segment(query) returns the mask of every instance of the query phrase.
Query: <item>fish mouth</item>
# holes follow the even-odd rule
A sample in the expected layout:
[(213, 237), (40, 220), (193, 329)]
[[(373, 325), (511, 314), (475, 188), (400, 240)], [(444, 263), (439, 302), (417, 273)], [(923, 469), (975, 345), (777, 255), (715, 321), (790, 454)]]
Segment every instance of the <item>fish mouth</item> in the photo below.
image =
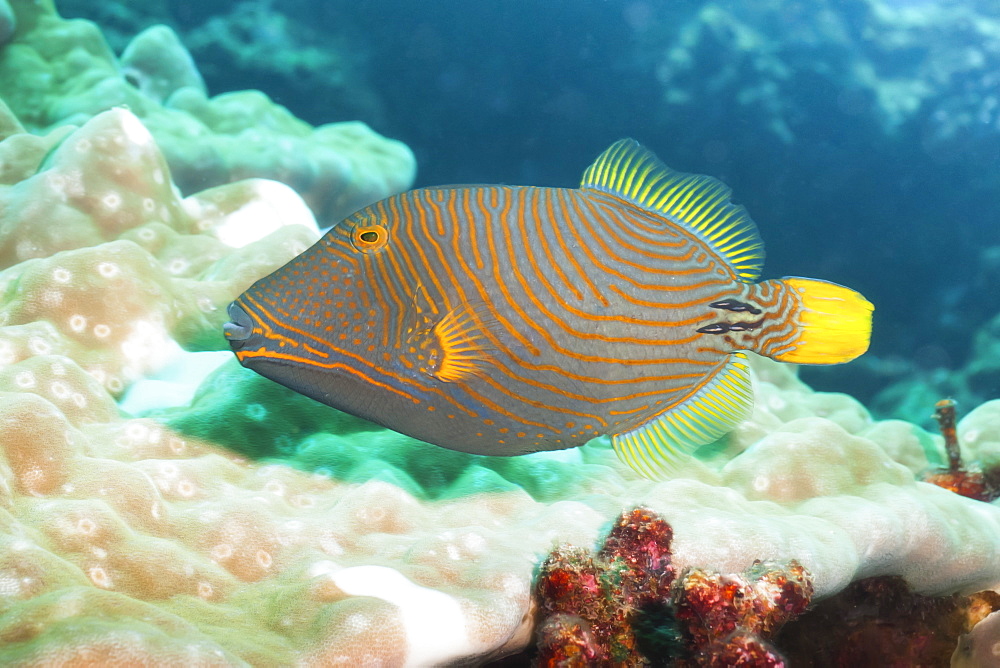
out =
[(234, 351), (241, 349), (252, 334), (253, 322), (249, 314), (240, 306), (235, 301), (229, 305), (227, 311), (231, 322), (223, 324), (223, 332), (231, 347)]

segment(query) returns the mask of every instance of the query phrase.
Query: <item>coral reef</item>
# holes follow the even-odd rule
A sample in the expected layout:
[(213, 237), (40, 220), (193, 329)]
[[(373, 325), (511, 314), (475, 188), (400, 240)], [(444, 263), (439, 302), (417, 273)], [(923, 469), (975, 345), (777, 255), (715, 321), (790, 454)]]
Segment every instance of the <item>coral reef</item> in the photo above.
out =
[[(0, 345), (5, 364), (15, 364), (38, 355), (66, 355), (116, 396), (125, 386), (161, 365), (170, 342), (197, 349), (220, 348), (217, 332), (226, 316), (216, 306), (235, 296), (247, 283), (308, 246), (318, 233), (314, 220), (300, 199), (287, 187), (271, 181), (250, 181), (218, 187), (181, 200), (170, 181), (170, 172), (151, 135), (131, 112), (115, 110), (98, 115), (46, 154), (44, 169), (10, 186), (0, 186), (0, 206), (5, 212), (0, 230), (0, 322), (9, 332)], [(49, 142), (20, 133), (10, 135), (0, 146), (32, 157), (19, 159), (26, 167), (38, 162)], [(223, 241), (233, 234), (233, 225), (239, 225), (244, 247), (234, 251)], [(273, 231), (267, 242), (248, 243)], [(260, 222), (258, 229), (246, 222), (253, 217)]]
[[(790, 666), (947, 666), (953, 653), (958, 653), (956, 642), (960, 635), (967, 634), (981, 621), (1000, 608), (1000, 594), (990, 590), (967, 597), (961, 596), (926, 597), (913, 593), (902, 579), (895, 577), (881, 577), (862, 580), (851, 584), (842, 592), (821, 602), (781, 630), (775, 641), (786, 655)], [(977, 666), (995, 665), (994, 658)]]
[(1000, 467), (995, 466), (984, 471), (963, 464), (957, 435), (955, 402), (949, 398), (936, 403), (934, 415), (940, 426), (949, 465), (944, 469), (932, 469), (924, 473), (923, 479), (963, 496), (987, 502), (1000, 498)]
[[(976, 140), (987, 139), (992, 147), (1000, 135), (1000, 109), (991, 93), (997, 85), (996, 58), (997, 16), (987, 2), (952, 5), (913, 4), (866, 0), (848, 5), (826, 1), (800, 7), (785, 0), (771, 0), (750, 5), (705, 2), (690, 19), (677, 25), (669, 48), (664, 49), (657, 68), (667, 103), (678, 106), (713, 95), (734, 96), (734, 102), (769, 120), (766, 127), (787, 142), (794, 140), (795, 126), (810, 116), (807, 92), (789, 90), (803, 81), (821, 82), (840, 92), (838, 109), (856, 116), (873, 115), (890, 137), (902, 126), (915, 122), (924, 124), (924, 148), (942, 157), (956, 158), (964, 147), (984, 156), (984, 147), (974, 147)], [(701, 76), (707, 62), (721, 64), (712, 77)]]
[(975, 625), (970, 632), (960, 636), (958, 645), (951, 657), (951, 668), (979, 668), (994, 665), (998, 657), (997, 649), (1000, 642), (1000, 611), (991, 613)]
[(564, 666), (596, 664), (637, 666), (670, 661), (676, 666), (742, 665), (749, 666), (783, 666), (779, 653), (765, 641), (787, 622), (805, 610), (814, 592), (807, 572), (796, 561), (784, 566), (756, 561), (744, 574), (724, 575), (689, 566), (678, 577), (671, 563), (672, 528), (661, 517), (642, 507), (620, 514), (596, 556), (584, 548), (559, 547), (542, 563), (536, 586), (539, 614), (536, 663), (542, 666)]
[(110, 46), (119, 53), (128, 48), (134, 36), (159, 23), (176, 32), (199, 65), (208, 87), (218, 92), (260, 87), (265, 81), (270, 97), (284, 101), (298, 117), (317, 123), (348, 118), (362, 118), (379, 126), (384, 109), (379, 96), (373, 89), (367, 75), (371, 39), (353, 22), (354, 14), (333, 2), (317, 5), (306, 0), (250, 0), (192, 3), (160, 0), (138, 3), (114, 0), (95, 4), (86, 0), (58, 0), (59, 11), (66, 17), (85, 17), (99, 24)]
[[(973, 407), (996, 397), (1000, 384), (1000, 313), (995, 313), (973, 332), (971, 349), (964, 361), (949, 361), (948, 365), (927, 369), (912, 361), (894, 360), (891, 383), (872, 398), (871, 404), (874, 411), (883, 415), (891, 415), (919, 423), (929, 423), (930, 413), (928, 409), (940, 396), (952, 397), (960, 407)], [(961, 288), (960, 308), (967, 314), (982, 308), (996, 308), (986, 300), (982, 300), (982, 295), (991, 293), (1000, 277), (1000, 246), (984, 250), (979, 261), (979, 278)], [(968, 318), (964, 317), (956, 322), (956, 326), (967, 327)], [(890, 366), (883, 360), (873, 360), (870, 364), (885, 367)]]
[(360, 207), (409, 187), (415, 175), (414, 157), (404, 144), (384, 138), (360, 122), (333, 123), (314, 128), (299, 119), (258, 91), (233, 92), (209, 98), (188, 53), (169, 29), (161, 26), (144, 31), (127, 47), (121, 63), (116, 59), (94, 24), (81, 20), (62, 20), (49, 0), (14, 3), (17, 28), (12, 40), (0, 53), (0, 95), (29, 130), (38, 131), (66, 124), (80, 124), (95, 114), (116, 106), (128, 106), (152, 133), (170, 165), (175, 183), (186, 193), (251, 177), (274, 179), (290, 185), (303, 197), (323, 226), (329, 226)]
[(642, 665), (646, 660), (638, 646), (635, 629), (644, 608), (668, 600), (675, 573), (670, 561), (671, 527), (661, 518), (644, 508), (636, 508), (618, 516), (598, 555), (591, 554), (587, 549), (570, 547), (556, 549), (541, 565), (536, 587), (540, 619), (537, 630), (540, 666), (584, 665), (590, 663), (612, 663), (616, 665)]
[(672, 602), (676, 610), (675, 615), (684, 632), (687, 656), (678, 664), (697, 666), (737, 665), (766, 667), (785, 665), (779, 651), (768, 642), (786, 623), (804, 612), (812, 599), (813, 590), (809, 575), (802, 566), (793, 560), (786, 565), (757, 561), (743, 573), (725, 575), (691, 567), (680, 575), (675, 585)]
[[(606, 441), (573, 450), (496, 460), (440, 450), (309, 402), (239, 369), (233, 360), (174, 382), (195, 396), (190, 402), (143, 392), (168, 370), (202, 366), (226, 345), (220, 330), (225, 306), (234, 295), (311, 243), (319, 233), (311, 211), (293, 188), (264, 178), (230, 183), (234, 171), (182, 195), (175, 180), (190, 167), (161, 152), (160, 141), (180, 154), (213, 144), (212, 134), (150, 133), (147, 127), (196, 126), (175, 104), (198, 99), (245, 144), (249, 125), (289, 120), (261, 96), (204, 99), (187, 68), (146, 68), (148, 95), (128, 83), (92, 25), (59, 20), (45, 2), (12, 4), (17, 29), (0, 58), (0, 140), (0, 664), (327, 665), (340, 662), (416, 665), (485, 661), (526, 649), (533, 634), (532, 582), (539, 564), (556, 544), (593, 545), (625, 508), (646, 508), (617, 522), (593, 566), (612, 561), (626, 607), (664, 593), (672, 573), (699, 592), (701, 584), (736, 582), (751, 592), (752, 610), (730, 605), (731, 615), (748, 633), (727, 639), (726, 652), (769, 661), (762, 638), (781, 621), (756, 602), (772, 600), (782, 581), (803, 586), (796, 565), (785, 575), (755, 562), (797, 564), (810, 573), (815, 598), (830, 597), (873, 575), (901, 577), (918, 595), (969, 594), (1000, 584), (1000, 509), (914, 479), (942, 457), (941, 438), (903, 421), (874, 421), (862, 405), (844, 395), (813, 392), (789, 368), (753, 359), (757, 404), (751, 418), (669, 481), (644, 481), (620, 465)], [(966, 457), (986, 463), (1000, 459), (1000, 400), (977, 407), (956, 426)], [(360, 167), (350, 177), (326, 182), (336, 205), (313, 206), (329, 215), (365, 192), (372, 196), (402, 182)], [(324, 145), (322, 131), (305, 128), (289, 146), (262, 153), (273, 160), (318, 161), (303, 145)], [(373, 136), (333, 129), (349, 154)], [(557, 633), (585, 626), (567, 617)], [(128, 62), (145, 62), (138, 46)]]
[[(754, 359), (758, 401), (753, 417), (675, 479), (654, 484), (621, 467), (607, 443), (598, 441), (575, 451), (493, 459), (443, 451), (315, 405), (227, 362), (207, 377), (192, 403), (158, 409), (156, 418), (124, 415), (115, 399), (138, 392), (158, 368), (180, 366), (179, 346), (206, 352), (226, 345), (219, 331), (224, 306), (245, 285), (303, 248), (318, 234), (307, 209), (288, 187), (260, 180), (220, 186), (182, 199), (170, 185), (170, 170), (141, 123), (129, 112), (113, 109), (74, 129), (56, 129), (57, 137), (28, 135), (10, 114), (2, 116), (0, 154), (13, 158), (0, 190), (0, 254), (4, 259), (0, 313), (0, 516), (4, 546), (0, 575), (0, 663), (21, 666), (90, 656), (136, 663), (155, 659), (208, 664), (318, 664), (341, 659), (415, 665), (500, 656), (526, 647), (532, 635), (531, 591), (534, 569), (553, 544), (590, 545), (621, 508), (643, 503), (673, 530), (669, 568), (740, 574), (758, 560), (797, 561), (812, 574), (817, 597), (834, 594), (856, 579), (881, 574), (903, 575), (921, 594), (981, 590), (1000, 581), (1000, 509), (913, 480), (939, 442), (910, 423), (873, 421), (861, 405), (845, 396), (812, 392), (789, 369)], [(662, 531), (615, 534), (602, 558), (644, 550), (650, 562), (614, 557), (624, 574), (665, 566)], [(975, 410), (958, 426), (979, 425), (978, 452), (1000, 449), (990, 422), (1000, 419), (999, 402)], [(740, 652), (760, 646), (748, 637)]]

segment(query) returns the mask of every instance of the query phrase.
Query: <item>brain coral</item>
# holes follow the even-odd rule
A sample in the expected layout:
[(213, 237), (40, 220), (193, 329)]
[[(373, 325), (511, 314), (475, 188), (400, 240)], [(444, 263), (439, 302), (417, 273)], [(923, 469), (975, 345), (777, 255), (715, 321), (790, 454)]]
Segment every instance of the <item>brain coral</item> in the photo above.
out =
[[(40, 137), (29, 133), (6, 107), (0, 107), (0, 562), (0, 664), (18, 666), (62, 663), (224, 665), (424, 665), (497, 656), (528, 646), (533, 628), (532, 579), (540, 561), (556, 544), (593, 545), (623, 508), (642, 504), (663, 517), (674, 530), (672, 565), (740, 574), (756, 560), (797, 561), (812, 573), (817, 597), (829, 596), (864, 576), (899, 574), (921, 593), (976, 591), (1000, 581), (1000, 509), (913, 479), (938, 454), (939, 440), (907, 422), (873, 422), (864, 407), (846, 396), (813, 392), (788, 368), (754, 360), (758, 402), (752, 418), (671, 481), (638, 480), (601, 441), (573, 451), (496, 460), (441, 450), (339, 414), (246, 373), (230, 360), (206, 378), (191, 402), (137, 416), (122, 409), (121, 397), (139, 391), (155, 372), (226, 347), (220, 331), (225, 305), (253, 280), (286, 261), (317, 237), (310, 210), (290, 187), (262, 179), (225, 184), (183, 197), (172, 179), (172, 167), (139, 117), (123, 108), (72, 117), (80, 127), (61, 126)], [(959, 429), (964, 442), (986, 454), (995, 451), (1000, 402), (981, 406)], [(18, 3), (18, 40), (54, 17), (32, 15)], [(76, 41), (76, 23), (60, 34)], [(31, 60), (44, 72), (43, 53)], [(86, 65), (94, 51), (75, 55)]]

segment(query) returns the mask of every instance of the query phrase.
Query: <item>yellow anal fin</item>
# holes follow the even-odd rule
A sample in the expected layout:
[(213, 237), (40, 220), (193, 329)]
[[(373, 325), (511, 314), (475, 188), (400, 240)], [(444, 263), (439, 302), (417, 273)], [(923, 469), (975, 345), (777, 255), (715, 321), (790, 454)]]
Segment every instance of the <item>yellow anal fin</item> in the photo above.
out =
[(870, 341), (872, 321), (873, 305), (857, 292), (848, 288), (825, 281), (794, 277), (781, 279), (795, 293), (798, 310), (788, 315), (796, 325), (796, 336), (788, 349), (779, 349), (771, 357), (779, 361), (806, 364), (834, 364), (850, 361), (867, 351)]
[(441, 382), (457, 382), (483, 372), (490, 360), (489, 341), (484, 332), (482, 322), (471, 305), (461, 305), (445, 314), (433, 327), (432, 332), (435, 344), (427, 371)]
[(676, 470), (679, 464), (701, 446), (715, 441), (748, 417), (752, 409), (753, 396), (747, 357), (742, 353), (732, 353), (726, 366), (718, 370), (702, 388), (683, 403), (630, 432), (612, 436), (612, 445), (620, 459), (644, 477), (656, 479), (668, 476)]

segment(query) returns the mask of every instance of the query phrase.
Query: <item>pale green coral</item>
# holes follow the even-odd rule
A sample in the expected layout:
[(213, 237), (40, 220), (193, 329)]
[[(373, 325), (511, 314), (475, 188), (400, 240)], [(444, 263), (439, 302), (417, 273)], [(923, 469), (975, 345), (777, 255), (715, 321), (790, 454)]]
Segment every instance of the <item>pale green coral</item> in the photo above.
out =
[(179, 89), (190, 87), (207, 95), (207, 88), (191, 57), (174, 32), (165, 26), (159, 25), (147, 29), (135, 36), (122, 54), (120, 64), (122, 73), (126, 80), (150, 98), (162, 104), (171, 95)]
[[(491, 460), (428, 446), (309, 401), (228, 362), (207, 378), (192, 403), (139, 418), (124, 414), (115, 398), (179, 356), (178, 342), (197, 350), (223, 348), (222, 309), (234, 295), (316, 239), (317, 231), (300, 199), (285, 186), (260, 180), (224, 185), (183, 198), (171, 184), (170, 168), (137, 116), (119, 108), (42, 137), (27, 134), (13, 116), (0, 114), (0, 155), (13, 161), (0, 186), (0, 558), (0, 664), (31, 665), (82, 662), (105, 664), (293, 665), (477, 663), (528, 646), (532, 631), (531, 581), (539, 560), (557, 543), (592, 544), (622, 508), (640, 503), (663, 515), (675, 531), (673, 564), (740, 573), (756, 559), (799, 560), (814, 576), (817, 595), (831, 595), (853, 580), (875, 574), (902, 574), (921, 593), (964, 591), (1000, 585), (1000, 509), (913, 480), (938, 439), (905, 422), (875, 422), (861, 404), (843, 395), (813, 392), (788, 368), (761, 359), (752, 361), (757, 404), (750, 419), (670, 480), (652, 483), (620, 464), (605, 441), (562, 452)], [(1000, 401), (982, 406), (961, 423), (962, 443), (986, 460), (996, 448)], [(289, 120), (261, 101), (263, 118)], [(188, 86), (171, 96), (198, 100), (196, 89)], [(246, 109), (238, 96), (221, 102)]]
[[(39, 3), (16, 3), (18, 29), (12, 42), (0, 51), (0, 96), (9, 103), (24, 125), (35, 132), (66, 124), (81, 124), (95, 114), (116, 106), (127, 106), (150, 129), (167, 158), (175, 181), (185, 193), (250, 177), (272, 178), (292, 186), (307, 202), (323, 225), (331, 225), (364, 205), (410, 187), (416, 169), (412, 153), (402, 143), (383, 138), (361, 122), (335, 123), (313, 128), (259, 92), (251, 90), (208, 98), (188, 55), (170, 29), (161, 26), (141, 34), (126, 51), (124, 63), (118, 62), (94, 24), (83, 20), (62, 20), (49, 0)], [(149, 53), (159, 51), (159, 60)]]
[[(0, 268), (0, 323), (8, 333), (0, 345), (0, 360), (9, 364), (38, 355), (56, 354), (71, 357), (113, 393), (120, 393), (128, 384), (164, 362), (168, 344), (174, 341), (193, 349), (223, 348), (219, 330), (225, 317), (222, 307), (254, 280), (306, 248), (317, 236), (316, 222), (288, 188), (272, 182), (252, 181), (227, 185), (182, 200), (171, 183), (169, 169), (148, 132), (130, 112), (115, 110), (102, 113), (63, 140), (49, 155), (42, 170), (8, 186), (0, 185)], [(24, 153), (24, 165), (33, 165), (49, 142), (13, 133), (0, 144), (0, 155)], [(243, 237), (277, 231), (267, 239), (235, 249), (221, 240), (233, 219), (240, 219)], [(263, 229), (256, 229), (244, 219), (269, 216)], [(280, 213), (262, 201), (275, 202), (285, 200)], [(9, 176), (24, 175), (25, 168)]]

